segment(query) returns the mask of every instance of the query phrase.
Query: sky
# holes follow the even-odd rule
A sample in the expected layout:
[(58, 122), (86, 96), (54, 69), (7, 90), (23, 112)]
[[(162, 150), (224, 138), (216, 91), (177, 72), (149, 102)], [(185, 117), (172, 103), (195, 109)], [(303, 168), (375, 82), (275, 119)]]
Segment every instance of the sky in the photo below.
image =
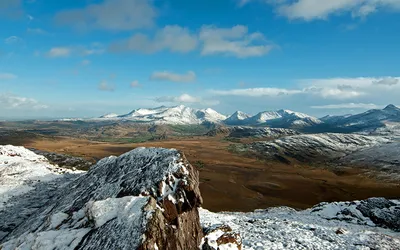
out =
[(314, 115), (359, 113), (372, 108), (382, 108), (389, 104), (400, 105), (400, 0), (192, 0), (0, 0), (0, 119), (95, 117), (108, 113), (124, 114), (138, 108), (183, 105), (195, 108), (213, 108), (224, 115), (238, 110), (252, 114), (266, 110), (289, 109)]

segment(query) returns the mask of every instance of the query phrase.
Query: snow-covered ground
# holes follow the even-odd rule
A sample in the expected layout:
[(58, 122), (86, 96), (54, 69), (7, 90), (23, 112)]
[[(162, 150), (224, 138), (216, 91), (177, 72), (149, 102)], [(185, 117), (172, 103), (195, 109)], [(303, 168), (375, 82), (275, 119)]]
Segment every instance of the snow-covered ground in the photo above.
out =
[(9, 145), (7, 146), (0, 146), (0, 211), (6, 208), (9, 200), (13, 197), (24, 194), (34, 189), (36, 184), (46, 182), (52, 182), (59, 178), (62, 178), (64, 173), (76, 174), (80, 172), (67, 169), (60, 168), (49, 163), (47, 159), (43, 156), (38, 155), (22, 147), (17, 147)]
[[(248, 213), (229, 212), (219, 213), (213, 213), (204, 209), (200, 209), (200, 217), (202, 226), (206, 228), (218, 225), (227, 225), (235, 231), (240, 233), (242, 239), (243, 249), (251, 250), (272, 249), (319, 249), (323, 250), (328, 249), (335, 249), (339, 250), (346, 249), (400, 249), (400, 233), (390, 229), (379, 227), (367, 217), (362, 214), (357, 208), (360, 204), (369, 203), (364, 201), (360, 202), (355, 202), (325, 203), (303, 211), (297, 211), (293, 209), (284, 207), (267, 209), (268, 210), (258, 210)], [(392, 210), (400, 210), (400, 206), (398, 201), (394, 201), (392, 205)], [(382, 212), (386, 209), (375, 208), (375, 210), (370, 210), (376, 213)], [(381, 203), (379, 198), (379, 204), (386, 204), (382, 199)], [(400, 216), (399, 212), (391, 215)]]

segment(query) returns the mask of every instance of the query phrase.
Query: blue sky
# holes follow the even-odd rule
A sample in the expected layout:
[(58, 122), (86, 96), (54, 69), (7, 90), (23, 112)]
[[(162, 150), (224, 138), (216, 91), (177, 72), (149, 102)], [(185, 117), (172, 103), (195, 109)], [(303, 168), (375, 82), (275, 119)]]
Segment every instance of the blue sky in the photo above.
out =
[(380, 108), (390, 103), (399, 104), (400, 90), (399, 66), (400, 50), (400, 0), (351, 0), (329, 1), (303, 0), (153, 0), (84, 0), (80, 1), (58, 0), (0, 0), (0, 118), (90, 117), (112, 112), (123, 114), (140, 107), (172, 106), (182, 104), (196, 108), (210, 107), (226, 115), (238, 110), (253, 114), (261, 110), (290, 109), (314, 115), (356, 113), (372, 108)]

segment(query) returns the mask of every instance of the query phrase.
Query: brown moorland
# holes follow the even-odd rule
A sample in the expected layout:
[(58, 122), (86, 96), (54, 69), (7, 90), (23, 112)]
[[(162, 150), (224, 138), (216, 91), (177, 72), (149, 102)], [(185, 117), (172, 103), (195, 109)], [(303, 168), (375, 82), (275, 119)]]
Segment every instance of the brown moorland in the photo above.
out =
[(83, 157), (87, 159), (95, 160), (112, 155), (119, 155), (137, 147), (157, 147), (176, 148), (184, 152), (189, 161), (200, 170), (200, 186), (204, 202), (203, 207), (212, 211), (248, 211), (275, 206), (288, 206), (301, 209), (310, 207), (320, 202), (327, 201), (339, 201), (361, 199), (377, 196), (391, 198), (400, 197), (400, 185), (396, 183), (388, 183), (362, 176), (362, 170), (352, 169), (344, 170), (338, 175), (322, 166), (318, 167), (311, 167), (304, 164), (294, 164), (288, 165), (278, 162), (268, 162), (230, 152), (228, 148), (231, 142), (214, 137), (171, 138), (167, 140), (141, 143), (114, 143), (96, 142), (83, 139), (75, 139), (64, 137), (43, 138), (35, 138), (19, 143), (21, 145), (47, 151)]

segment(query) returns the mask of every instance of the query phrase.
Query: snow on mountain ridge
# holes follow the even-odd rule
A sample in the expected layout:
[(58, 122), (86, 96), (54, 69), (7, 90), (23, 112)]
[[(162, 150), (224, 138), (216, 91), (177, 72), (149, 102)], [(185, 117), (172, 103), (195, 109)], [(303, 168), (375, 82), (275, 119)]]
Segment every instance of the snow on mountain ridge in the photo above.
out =
[(306, 114), (285, 109), (281, 109), (276, 111), (266, 111), (260, 112), (253, 116), (247, 114), (240, 111), (238, 111), (227, 117), (210, 108), (204, 109), (195, 109), (182, 105), (171, 107), (162, 106), (155, 108), (146, 109), (142, 108), (134, 110), (127, 114), (123, 115), (119, 115), (111, 114), (103, 116), (98, 119), (120, 120), (128, 120), (136, 122), (141, 122), (161, 124), (180, 124), (185, 125), (196, 124), (200, 124), (209, 122), (214, 123), (224, 123), (228, 125), (258, 126), (256, 125), (267, 126), (277, 128), (293, 128), (316, 127), (317, 129), (323, 127), (318, 125), (324, 124), (329, 126), (332, 130), (328, 132), (335, 132), (332, 128), (345, 128), (360, 132), (368, 130), (371, 131), (384, 126), (388, 122), (400, 123), (400, 109), (394, 105), (389, 105), (382, 109), (372, 109), (360, 114), (339, 116), (325, 116), (320, 119)]
[(210, 108), (204, 109), (195, 109), (181, 105), (178, 106), (170, 107), (163, 106), (154, 108), (147, 109), (143, 108), (136, 109), (127, 114), (114, 117), (101, 117), (104, 118), (108, 118), (117, 120), (121, 119), (140, 122), (152, 122), (160, 124), (200, 124), (206, 122), (220, 123), (227, 117)]
[(319, 119), (300, 112), (293, 112), (295, 111), (281, 109), (276, 111), (268, 111), (260, 112), (254, 116), (248, 118), (242, 121), (244, 125), (255, 125), (264, 124), (275, 127), (288, 127), (297, 126), (301, 127), (310, 126), (322, 123)]
[(224, 123), (228, 125), (239, 125), (243, 124), (245, 120), (251, 117), (251, 116), (241, 111), (237, 111), (235, 112), (224, 120)]
[(108, 113), (110, 114), (106, 114), (100, 117), (101, 118), (114, 118), (118, 117), (118, 114), (112, 113)]
[(347, 127), (350, 126), (362, 126), (366, 127), (377, 126), (382, 125), (382, 123), (387, 121), (396, 122), (400, 122), (400, 109), (394, 105), (390, 104), (383, 109), (372, 109), (360, 114), (353, 115), (339, 121), (338, 125)]

